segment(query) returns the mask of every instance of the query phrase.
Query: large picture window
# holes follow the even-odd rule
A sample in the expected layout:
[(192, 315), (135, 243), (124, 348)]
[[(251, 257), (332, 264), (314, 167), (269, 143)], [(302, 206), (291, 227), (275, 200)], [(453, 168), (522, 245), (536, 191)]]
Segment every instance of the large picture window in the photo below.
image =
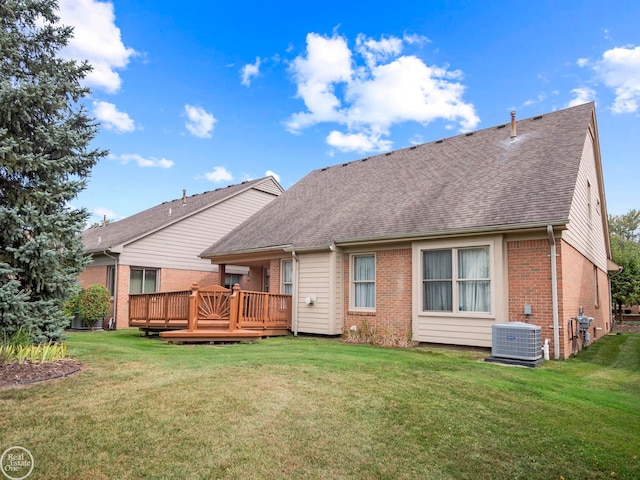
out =
[(155, 293), (158, 289), (158, 281), (159, 273), (157, 269), (131, 268), (130, 271), (130, 279), (129, 292), (130, 294), (143, 293)]
[(352, 257), (352, 296), (353, 300), (352, 304), (355, 309), (375, 309), (375, 256), (373, 255), (358, 255)]
[(423, 311), (460, 312), (473, 312), (490, 313), (491, 307), (490, 249), (487, 245), (482, 247), (429, 250), (422, 251), (423, 298)]

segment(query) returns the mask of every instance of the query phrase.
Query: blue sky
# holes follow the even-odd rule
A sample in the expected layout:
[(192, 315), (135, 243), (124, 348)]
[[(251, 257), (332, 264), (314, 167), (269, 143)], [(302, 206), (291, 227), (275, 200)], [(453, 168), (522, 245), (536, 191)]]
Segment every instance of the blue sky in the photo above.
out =
[(184, 188), (191, 195), (275, 172), (285, 190), (314, 169), (506, 122), (513, 108), (520, 119), (593, 100), (596, 104), (609, 214), (620, 214), (640, 206), (640, 1), (457, 2), (453, 1), (391, 2), (247, 2), (128, 0), (59, 0), (62, 23), (75, 26), (76, 38), (63, 53), (66, 57), (89, 59), (95, 69), (86, 80), (93, 90), (85, 105), (102, 124), (94, 144), (111, 152), (95, 167), (87, 189), (81, 193), (73, 206), (88, 208), (96, 222), (104, 216), (114, 221), (181, 195)]

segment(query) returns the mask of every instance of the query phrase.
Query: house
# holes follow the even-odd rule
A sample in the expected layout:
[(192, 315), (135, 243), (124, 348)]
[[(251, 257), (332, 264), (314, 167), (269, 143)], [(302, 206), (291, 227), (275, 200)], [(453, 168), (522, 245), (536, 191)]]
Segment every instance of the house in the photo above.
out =
[[(242, 264), (257, 272), (268, 272), (270, 291), (293, 295), (292, 328), (295, 333), (337, 335), (366, 324), (380, 335), (411, 337), (413, 341), (487, 347), (492, 345), (492, 324), (517, 321), (540, 325), (554, 358), (566, 358), (588, 342), (607, 334), (611, 329), (608, 269), (612, 267), (596, 115), (593, 102), (517, 121), (513, 112), (509, 123), (313, 171), (200, 255), (216, 264)], [(581, 309), (593, 319), (586, 336), (579, 336), (576, 319)]]
[(239, 283), (247, 288), (261, 290), (263, 279), (259, 277), (249, 277), (247, 266), (227, 265), (222, 279), (218, 266), (197, 256), (215, 239), (219, 239), (281, 194), (284, 190), (272, 176), (190, 196), (183, 193), (182, 198), (163, 203), (119, 221), (85, 230), (83, 237), (86, 252), (91, 255), (91, 262), (79, 277), (81, 285), (101, 284), (107, 286), (112, 296), (112, 310), (116, 328), (129, 327), (128, 310), (129, 294), (191, 289), (193, 283), (205, 285)]

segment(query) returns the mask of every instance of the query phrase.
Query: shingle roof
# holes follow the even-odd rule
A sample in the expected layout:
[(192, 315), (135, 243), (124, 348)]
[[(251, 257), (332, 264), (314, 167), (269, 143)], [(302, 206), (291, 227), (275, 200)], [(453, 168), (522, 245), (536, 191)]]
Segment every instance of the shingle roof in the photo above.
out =
[(246, 190), (258, 186), (270, 177), (245, 182), (194, 195), (188, 196), (184, 206), (182, 198), (171, 200), (115, 222), (103, 226), (91, 228), (83, 232), (83, 239), (86, 253), (99, 252), (128, 243), (136, 239), (149, 234), (216, 204)]
[(314, 171), (204, 252), (201, 256), (230, 254), (283, 245), (298, 249), (320, 247), (342, 242), (463, 231), (479, 231), (488, 227), (509, 228), (513, 226), (564, 222), (568, 220), (582, 152), (594, 109), (593, 102), (543, 115), (517, 121), (517, 138), (511, 139), (511, 125), (506, 124)]

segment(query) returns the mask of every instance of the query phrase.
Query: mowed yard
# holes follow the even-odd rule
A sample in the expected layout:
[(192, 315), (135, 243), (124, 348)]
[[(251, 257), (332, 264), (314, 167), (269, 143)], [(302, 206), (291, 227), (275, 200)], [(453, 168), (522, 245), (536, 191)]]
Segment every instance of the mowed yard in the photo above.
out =
[(568, 362), (548, 362), (536, 369), (503, 366), (483, 362), (486, 352), (425, 347), (403, 350), (344, 344), (338, 340), (302, 337), (273, 338), (254, 343), (213, 346), (168, 345), (157, 339), (141, 337), (136, 330), (72, 334), (68, 342), (71, 355), (84, 363), (84, 371), (71, 377), (26, 387), (0, 390), (0, 449), (21, 445), (33, 454), (36, 469), (30, 478), (64, 479), (213, 478), (264, 479), (416, 478), (425, 479), (639, 479), (640, 473), (640, 333), (611, 334)]

